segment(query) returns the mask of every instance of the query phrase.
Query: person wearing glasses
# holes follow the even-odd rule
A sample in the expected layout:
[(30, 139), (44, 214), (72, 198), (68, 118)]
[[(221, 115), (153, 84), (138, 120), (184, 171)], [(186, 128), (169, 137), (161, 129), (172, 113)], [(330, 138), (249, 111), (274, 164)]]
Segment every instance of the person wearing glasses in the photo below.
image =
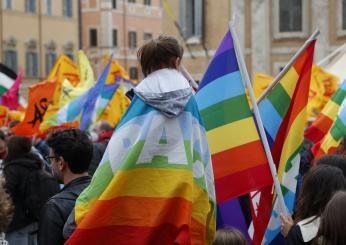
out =
[(39, 225), (39, 244), (46, 245), (64, 244), (65, 241), (62, 234), (64, 225), (75, 204), (75, 202), (80, 193), (89, 185), (91, 178), (88, 174), (89, 167), (92, 157), (93, 148), (92, 143), (87, 134), (79, 129), (70, 128), (68, 129), (60, 130), (52, 133), (48, 136), (47, 143), (50, 148), (50, 152), (47, 158), (51, 165), (52, 173), (58, 181), (64, 185), (63, 189), (57, 194), (48, 200), (48, 201), (43, 208)]

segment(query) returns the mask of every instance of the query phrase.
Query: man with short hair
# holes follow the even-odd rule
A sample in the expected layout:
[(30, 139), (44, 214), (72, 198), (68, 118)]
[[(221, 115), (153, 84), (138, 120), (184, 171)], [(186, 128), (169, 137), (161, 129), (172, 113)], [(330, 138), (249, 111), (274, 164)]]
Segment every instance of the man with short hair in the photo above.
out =
[(78, 129), (71, 128), (52, 133), (48, 138), (47, 143), (50, 148), (50, 153), (47, 158), (51, 162), (53, 175), (58, 179), (58, 181), (64, 184), (64, 188), (59, 193), (48, 200), (43, 209), (39, 225), (39, 244), (48, 244), (52, 245), (57, 244), (64, 244), (65, 241), (62, 234), (64, 225), (75, 204), (75, 202), (80, 193), (89, 185), (91, 179), (88, 175), (88, 170), (92, 155), (93, 150), (92, 143), (86, 133)]

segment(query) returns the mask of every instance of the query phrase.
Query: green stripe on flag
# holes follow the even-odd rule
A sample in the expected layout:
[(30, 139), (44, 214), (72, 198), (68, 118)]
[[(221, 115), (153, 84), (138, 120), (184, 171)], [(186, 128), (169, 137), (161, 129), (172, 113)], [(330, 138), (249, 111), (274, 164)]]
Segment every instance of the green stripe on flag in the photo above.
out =
[(8, 91), (8, 89), (0, 85), (0, 95), (2, 95)]
[(332, 97), (331, 100), (335, 102), (336, 104), (341, 105), (341, 104), (344, 99), (346, 95), (346, 92), (344, 90), (340, 89), (338, 89)]
[(280, 115), (283, 118), (286, 114), (289, 108), (291, 100), (290, 96), (287, 93), (280, 83), (278, 83), (273, 90), (268, 96), (268, 99), (272, 104), (276, 110)]
[(345, 137), (346, 131), (346, 127), (340, 119), (338, 116), (334, 123), (331, 129), (330, 128), (330, 133), (334, 140), (339, 141), (344, 135)]
[(240, 95), (218, 103), (211, 106), (201, 111), (201, 116), (204, 122), (206, 130), (208, 131), (221, 126), (243, 119), (251, 116), (251, 112), (247, 100), (246, 95)]
[[(85, 189), (84, 190), (76, 200), (76, 204), (86, 203), (95, 198), (99, 198), (108, 185), (110, 181), (111, 181), (113, 177), (113, 172), (108, 159), (105, 163), (100, 164), (95, 173), (92, 179), (92, 184), (91, 184)], [(84, 197), (84, 193), (87, 193), (87, 198)]]

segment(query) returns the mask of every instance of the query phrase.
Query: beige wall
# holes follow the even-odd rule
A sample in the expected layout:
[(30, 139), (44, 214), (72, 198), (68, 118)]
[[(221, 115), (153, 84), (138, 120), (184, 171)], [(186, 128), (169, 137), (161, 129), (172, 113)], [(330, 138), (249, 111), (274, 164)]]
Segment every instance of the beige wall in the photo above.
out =
[[(88, 55), (91, 60), (97, 74), (100, 73), (103, 67), (103, 57), (107, 54), (114, 53), (114, 57), (129, 71), (130, 67), (137, 67), (141, 79), (141, 75), (136, 56), (137, 50), (144, 42), (143, 36), (145, 32), (152, 34), (154, 38), (159, 36), (162, 32), (162, 10), (160, 0), (152, 0), (150, 6), (144, 6), (142, 1), (137, 0), (135, 4), (128, 3), (123, 0), (118, 0), (116, 9), (111, 8), (111, 1), (105, 0), (88, 0), (83, 1), (82, 8), (83, 49), (86, 50)], [(94, 48), (90, 48), (89, 41), (89, 30), (95, 27), (98, 31), (98, 47)], [(128, 48), (128, 31), (135, 31), (137, 34), (137, 49), (132, 50)], [(112, 29), (117, 29), (118, 35), (118, 47), (112, 47)]]
[[(55, 52), (57, 56), (65, 51), (65, 48), (68, 43), (72, 43), (73, 52), (75, 56), (79, 46), (78, 28), (78, 1), (72, 1), (73, 5), (73, 18), (68, 18), (63, 16), (62, 1), (52, 0), (52, 16), (47, 16), (45, 2), (44, 0), (38, 0), (36, 4), (36, 14), (26, 13), (25, 10), (25, 0), (13, 0), (13, 10), (3, 10), (2, 23), (2, 39), (0, 42), (9, 40), (9, 38), (14, 38), (16, 41), (16, 49), (18, 57), (18, 68), (24, 71), (24, 76), (23, 83), (21, 87), (22, 93), (27, 97), (27, 87), (33, 83), (46, 78), (45, 62), (46, 45), (53, 41), (56, 46)], [(25, 55), (27, 48), (27, 44), (29, 40), (33, 40), (36, 42), (37, 46), (36, 50), (39, 56), (39, 77), (35, 78), (28, 78), (25, 73), (26, 64)], [(2, 62), (4, 58), (3, 51), (0, 50), (1, 54), (0, 62)], [(41, 3), (41, 16), (38, 14), (40, 6)], [(2, 46), (6, 51), (6, 45), (2, 42)]]

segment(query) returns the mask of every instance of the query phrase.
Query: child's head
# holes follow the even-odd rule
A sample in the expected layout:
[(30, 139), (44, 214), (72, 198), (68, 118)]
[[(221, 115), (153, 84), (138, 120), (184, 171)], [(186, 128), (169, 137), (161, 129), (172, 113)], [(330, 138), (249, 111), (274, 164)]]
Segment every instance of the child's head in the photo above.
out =
[(244, 236), (239, 230), (232, 228), (222, 228), (224, 229), (219, 229), (216, 233), (216, 237), (212, 244), (213, 245), (246, 245), (248, 244), (247, 241)]
[(182, 47), (175, 38), (170, 36), (160, 35), (157, 39), (151, 40), (142, 46), (138, 51), (137, 56), (140, 62), (142, 70), (144, 76), (148, 75), (154, 71), (164, 68), (170, 68), (177, 69), (179, 65), (183, 55), (183, 49)]

